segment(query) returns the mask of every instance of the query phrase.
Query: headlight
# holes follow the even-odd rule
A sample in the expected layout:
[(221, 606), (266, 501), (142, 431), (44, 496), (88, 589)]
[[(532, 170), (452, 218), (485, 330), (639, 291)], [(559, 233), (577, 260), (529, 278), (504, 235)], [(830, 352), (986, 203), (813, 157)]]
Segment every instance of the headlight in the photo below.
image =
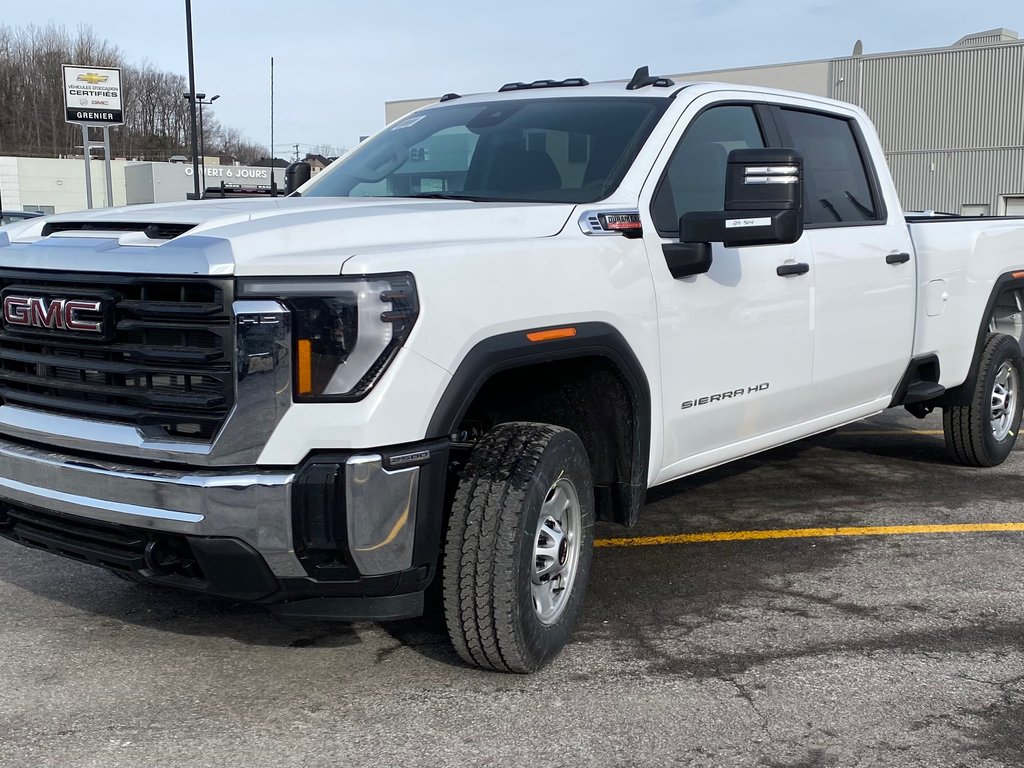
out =
[(361, 399), (369, 392), (388, 366), (407, 337), (418, 315), (418, 305), (414, 280), (410, 274), (333, 278), (246, 278), (238, 280), (238, 297), (275, 298), (287, 306), (292, 313), (294, 374), (293, 383), (294, 399), (298, 401), (349, 401)]

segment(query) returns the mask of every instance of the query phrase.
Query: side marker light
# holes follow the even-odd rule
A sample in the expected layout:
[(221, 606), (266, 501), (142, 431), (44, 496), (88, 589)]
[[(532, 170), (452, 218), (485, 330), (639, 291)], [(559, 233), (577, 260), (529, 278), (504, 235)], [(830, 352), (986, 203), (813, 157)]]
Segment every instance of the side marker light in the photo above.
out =
[(576, 337), (577, 332), (575, 327), (564, 327), (560, 328), (533, 332), (527, 334), (528, 341), (537, 342)]

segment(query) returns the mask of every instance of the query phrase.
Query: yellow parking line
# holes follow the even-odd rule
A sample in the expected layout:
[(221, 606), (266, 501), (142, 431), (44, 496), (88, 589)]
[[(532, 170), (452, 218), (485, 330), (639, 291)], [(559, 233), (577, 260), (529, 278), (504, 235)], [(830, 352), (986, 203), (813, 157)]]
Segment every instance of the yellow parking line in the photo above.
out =
[(934, 534), (963, 533), (1024, 532), (1024, 522), (992, 523), (880, 526), (788, 529), (708, 532), (642, 537), (597, 539), (594, 544), (598, 547), (632, 547), (778, 539)]
[(944, 435), (944, 430), (842, 430), (837, 433), (846, 436), (891, 436), (906, 435)]

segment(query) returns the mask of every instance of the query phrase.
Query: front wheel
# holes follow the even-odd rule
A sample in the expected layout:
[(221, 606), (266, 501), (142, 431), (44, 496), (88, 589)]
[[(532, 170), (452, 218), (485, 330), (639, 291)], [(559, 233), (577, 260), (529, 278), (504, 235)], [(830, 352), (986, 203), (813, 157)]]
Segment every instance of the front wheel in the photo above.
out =
[(1012, 336), (1001, 334), (989, 334), (984, 347), (974, 391), (969, 405), (945, 407), (943, 422), (947, 450), (956, 463), (968, 466), (992, 467), (1002, 463), (1012, 451), (1021, 422), (1024, 400), (1021, 396), (1021, 386), (1024, 381), (1024, 365), (1019, 344)]
[(552, 660), (567, 643), (582, 608), (593, 553), (593, 485), (588, 457), (578, 435), (564, 428), (536, 423), (514, 423), (495, 426), (475, 447), (457, 489), (448, 528), (444, 559), (443, 587), (446, 623), (454, 646), (460, 657), (469, 664), (499, 671), (532, 672)]

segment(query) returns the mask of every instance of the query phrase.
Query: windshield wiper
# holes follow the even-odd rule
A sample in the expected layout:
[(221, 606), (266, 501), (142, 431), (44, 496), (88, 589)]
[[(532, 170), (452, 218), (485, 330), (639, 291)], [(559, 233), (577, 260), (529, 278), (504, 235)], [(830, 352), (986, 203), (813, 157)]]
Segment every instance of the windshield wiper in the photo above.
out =
[(842, 217), (834, 205), (826, 198), (821, 198), (819, 202), (835, 217), (836, 221), (843, 221)]
[(396, 195), (396, 197), (430, 199), (455, 200), (478, 202), (496, 202), (503, 201), (504, 199), (454, 193), (432, 192), (423, 192), (404, 195)]

